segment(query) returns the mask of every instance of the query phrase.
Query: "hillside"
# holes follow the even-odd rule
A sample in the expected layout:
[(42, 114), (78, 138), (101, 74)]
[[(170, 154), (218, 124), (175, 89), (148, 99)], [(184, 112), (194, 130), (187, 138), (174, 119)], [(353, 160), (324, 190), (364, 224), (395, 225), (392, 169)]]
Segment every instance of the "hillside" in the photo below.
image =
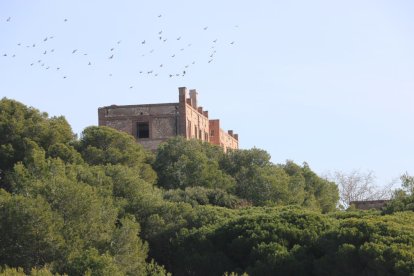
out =
[(0, 275), (169, 275), (243, 275), (390, 275), (414, 275), (414, 218), (412, 193), (399, 194), (384, 211), (346, 212), (337, 210), (338, 190), (336, 184), (318, 176), (306, 163), (299, 165), (287, 160), (284, 164), (273, 164), (267, 151), (256, 148), (232, 151), (225, 155), (219, 147), (193, 140), (188, 141), (180, 137), (174, 138), (161, 145), (156, 153), (146, 151), (130, 136), (107, 127), (87, 127), (78, 139), (64, 117), (53, 117), (13, 100), (3, 98), (0, 104)]

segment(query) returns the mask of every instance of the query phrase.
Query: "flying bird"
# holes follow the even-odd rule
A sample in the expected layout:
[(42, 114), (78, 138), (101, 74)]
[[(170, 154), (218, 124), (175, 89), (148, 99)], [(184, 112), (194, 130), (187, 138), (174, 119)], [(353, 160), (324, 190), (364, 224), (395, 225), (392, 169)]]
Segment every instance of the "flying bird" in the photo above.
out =
[(162, 65), (161, 63), (159, 67), (163, 67), (163, 63)]
[(45, 55), (47, 53), (46, 49), (43, 54)]
[(182, 39), (181, 38), (181, 36), (176, 39), (178, 40)]
[(114, 49), (115, 48), (111, 48), (110, 51), (113, 51)]
[(218, 42), (217, 41), (217, 39), (213, 40), (214, 43)]
[(146, 42), (144, 39), (141, 43), (141, 44), (145, 44)]
[(210, 63), (214, 60), (212, 59), (207, 62)]
[(163, 42), (166, 42), (167, 40), (168, 39), (164, 39)]
[(11, 18), (12, 17), (8, 17), (6, 21), (6, 22), (10, 22)]
[(233, 41), (229, 44), (233, 45), (235, 42)]
[(89, 62), (88, 65), (91, 65), (91, 62)]
[(160, 18), (163, 16), (161, 14), (157, 16)]
[(114, 55), (112, 55), (107, 59), (113, 59)]
[(74, 49), (72, 52), (72, 54), (76, 53), (77, 51), (77, 49)]
[(43, 40), (45, 43), (48, 39), (48, 37), (45, 37)]
[(116, 43), (119, 44), (121, 43), (121, 40), (120, 40)]
[(162, 33), (162, 30), (158, 32), (159, 35), (163, 34)]
[(66, 77), (68, 76), (63, 76), (64, 79), (68, 78)]
[(16, 44), (19, 46), (21, 46), (21, 43)]
[(65, 22), (67, 22), (69, 20), (65, 18), (64, 21)]
[(175, 54), (174, 54), (170, 57), (174, 58), (175, 56)]
[(206, 30), (208, 29), (208, 26), (207, 26), (202, 29)]

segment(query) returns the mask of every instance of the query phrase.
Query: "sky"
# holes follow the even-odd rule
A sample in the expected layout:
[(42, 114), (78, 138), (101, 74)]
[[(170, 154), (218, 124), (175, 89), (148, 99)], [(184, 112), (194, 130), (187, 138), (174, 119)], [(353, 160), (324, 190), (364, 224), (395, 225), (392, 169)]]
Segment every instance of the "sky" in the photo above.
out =
[(265, 0), (249, 1), (237, 0), (216, 1), (157, 0), (153, 1), (116, 0), (0, 0), (0, 98), (11, 98), (55, 116), (63, 115), (71, 125), (75, 133), (80, 134), (84, 128), (98, 123), (97, 109), (102, 106), (178, 102), (178, 86), (197, 90), (199, 104), (209, 111), (210, 118), (221, 120), (222, 129), (230, 129), (239, 134), (240, 148), (247, 149), (255, 147), (266, 150), (271, 156), (274, 163), (283, 163), (288, 159), (300, 164), (307, 162), (312, 170), (322, 175), (337, 171), (348, 172), (355, 170), (375, 172), (377, 186), (386, 185), (406, 172), (414, 175), (414, 1), (408, 0), (288, 1)]

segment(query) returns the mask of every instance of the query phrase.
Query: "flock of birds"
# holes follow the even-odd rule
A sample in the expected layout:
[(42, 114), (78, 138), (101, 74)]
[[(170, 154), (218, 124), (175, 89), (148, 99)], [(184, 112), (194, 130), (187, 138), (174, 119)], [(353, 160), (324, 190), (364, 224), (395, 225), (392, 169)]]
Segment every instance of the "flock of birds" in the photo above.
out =
[[(137, 69), (136, 76), (141, 77), (146, 76), (159, 77), (163, 76), (169, 78), (185, 77), (196, 63), (201, 63), (210, 64), (214, 62), (216, 57), (219, 42), (219, 38), (215, 38), (210, 41), (209, 50), (204, 56), (192, 56), (190, 60), (182, 64), (182, 60), (178, 60), (178, 56), (182, 56), (188, 48), (193, 47), (193, 43), (184, 40), (184, 36), (168, 37), (167, 31), (159, 30), (153, 37), (136, 41), (136, 45), (139, 49), (141, 59), (148, 58), (162, 48), (168, 50), (170, 54), (162, 58), (163, 62), (154, 63), (148, 68)], [(39, 67), (45, 70), (59, 72), (62, 79), (66, 79), (70, 76), (65, 71), (65, 64), (56, 65), (49, 61), (58, 60), (62, 59), (52, 57), (60, 52), (49, 43), (55, 39), (55, 35), (49, 35), (41, 38), (34, 42), (26, 43), (20, 42), (16, 42), (16, 48), (8, 51), (1, 54), (3, 58), (17, 58), (17, 47), (21, 49), (24, 48), (34, 50), (34, 57), (30, 56), (31, 60), (27, 63), (29, 67)], [(102, 66), (103, 63), (109, 63), (109, 71), (106, 77), (112, 77), (115, 73), (111, 71), (110, 63), (118, 58), (120, 46), (124, 41), (118, 40), (114, 45), (107, 48), (106, 57), (101, 56), (98, 60), (94, 59), (88, 52), (78, 48), (74, 48), (64, 53), (72, 58), (82, 56), (81, 62), (83, 66)], [(221, 44), (221, 46), (226, 45), (230, 47), (235, 45), (235, 41), (231, 40)], [(200, 27), (200, 32), (209, 32), (209, 27), (207, 26)], [(13, 21), (12, 17), (8, 17), (5, 21), (6, 25)], [(64, 17), (63, 24), (70, 24), (70, 20)], [(143, 67), (148, 63), (143, 61), (137, 63)], [(128, 86), (130, 89), (134, 88), (133, 84)], [(161, 19), (163, 15), (156, 16)], [(238, 24), (233, 27), (238, 29)], [(153, 59), (159, 61), (160, 59)]]

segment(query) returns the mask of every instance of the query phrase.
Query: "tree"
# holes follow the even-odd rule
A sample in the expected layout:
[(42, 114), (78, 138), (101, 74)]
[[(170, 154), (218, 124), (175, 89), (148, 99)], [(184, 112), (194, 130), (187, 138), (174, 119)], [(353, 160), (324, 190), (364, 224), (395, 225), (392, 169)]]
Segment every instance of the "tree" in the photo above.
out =
[(89, 165), (94, 165), (118, 164), (135, 168), (142, 178), (150, 183), (154, 183), (156, 179), (156, 174), (152, 169), (149, 163), (152, 158), (152, 154), (144, 149), (140, 144), (138, 144), (132, 136), (126, 133), (118, 131), (112, 128), (103, 126), (101, 127), (92, 126), (85, 129), (82, 133), (80, 140), (75, 144), (75, 148), (81, 153), (82, 157)]
[(10, 99), (3, 98), (0, 102), (0, 181), (4, 183), (4, 176), (7, 171), (11, 170), (16, 163), (25, 159), (27, 155), (27, 151), (30, 150), (30, 144), (34, 144), (41, 148), (47, 153), (49, 147), (57, 143), (61, 143), (66, 144), (73, 140), (74, 136), (70, 126), (67, 122), (64, 117), (56, 117), (48, 118), (48, 113), (42, 113), (34, 108), (28, 107), (21, 103)]
[(375, 185), (375, 176), (373, 172), (369, 171), (365, 173), (358, 170), (354, 170), (349, 173), (339, 172), (341, 171), (335, 172), (332, 177), (327, 176), (338, 185), (339, 191), (340, 199), (339, 203), (341, 208), (347, 208), (352, 201), (377, 200), (389, 198), (391, 196), (393, 183), (391, 183), (382, 188)]
[(33, 267), (43, 266), (48, 263), (58, 260), (64, 246), (64, 240), (61, 231), (63, 227), (63, 221), (57, 213), (53, 212), (49, 204), (41, 197), (29, 198), (18, 195), (12, 195), (0, 188), (0, 265), (7, 265), (13, 267), (22, 267), (27, 273)]
[(166, 142), (160, 145), (154, 163), (154, 168), (159, 176), (158, 183), (159, 186), (167, 189), (184, 189), (187, 187), (201, 186), (209, 188), (219, 188), (225, 190), (233, 189), (234, 184), (234, 180), (219, 168), (218, 158), (220, 149), (207, 143), (203, 143), (197, 140), (187, 140), (182, 137), (175, 137), (170, 139)]

